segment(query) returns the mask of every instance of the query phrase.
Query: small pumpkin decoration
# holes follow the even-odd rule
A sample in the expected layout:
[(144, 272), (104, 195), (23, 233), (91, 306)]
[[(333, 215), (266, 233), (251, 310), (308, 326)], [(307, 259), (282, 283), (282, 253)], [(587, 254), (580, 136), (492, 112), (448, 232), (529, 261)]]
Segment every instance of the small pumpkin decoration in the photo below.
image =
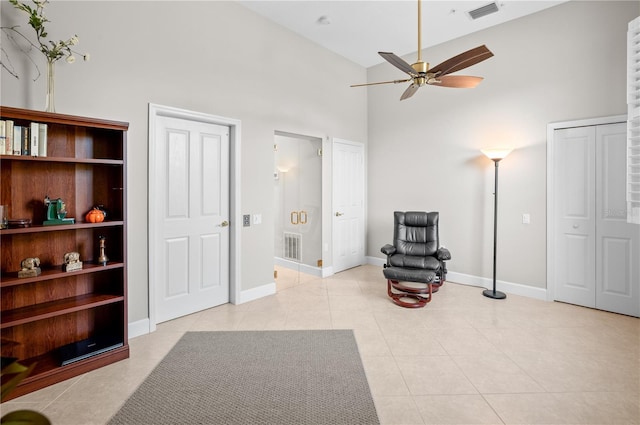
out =
[(100, 209), (96, 207), (92, 209), (86, 214), (85, 219), (87, 222), (94, 223), (99, 223), (104, 221), (105, 217), (105, 212)]

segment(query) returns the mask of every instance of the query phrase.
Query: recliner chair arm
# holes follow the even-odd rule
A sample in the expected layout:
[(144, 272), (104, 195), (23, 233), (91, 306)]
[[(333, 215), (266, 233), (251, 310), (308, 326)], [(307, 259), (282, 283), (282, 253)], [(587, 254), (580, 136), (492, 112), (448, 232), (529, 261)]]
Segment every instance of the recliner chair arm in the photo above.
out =
[(390, 244), (386, 244), (381, 248), (381, 252), (388, 256), (391, 255), (393, 255), (396, 251), (396, 247)]
[(451, 260), (451, 255), (449, 250), (443, 247), (440, 247), (437, 251), (437, 259), (441, 261)]

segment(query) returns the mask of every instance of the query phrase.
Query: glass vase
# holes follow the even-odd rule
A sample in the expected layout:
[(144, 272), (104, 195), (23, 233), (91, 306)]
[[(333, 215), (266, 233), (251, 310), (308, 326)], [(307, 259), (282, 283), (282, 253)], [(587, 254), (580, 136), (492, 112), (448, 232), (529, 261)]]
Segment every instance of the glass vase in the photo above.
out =
[(55, 112), (55, 61), (47, 61), (47, 88), (46, 97), (45, 112)]

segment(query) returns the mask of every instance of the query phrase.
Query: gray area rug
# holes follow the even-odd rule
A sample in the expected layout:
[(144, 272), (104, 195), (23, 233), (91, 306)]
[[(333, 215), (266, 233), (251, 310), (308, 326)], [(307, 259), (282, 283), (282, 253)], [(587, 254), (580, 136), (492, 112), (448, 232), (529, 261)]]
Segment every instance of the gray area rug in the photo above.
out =
[(110, 425), (177, 424), (256, 425), (297, 425), (354, 424), (371, 425), (379, 422), (352, 330), (303, 331), (188, 332), (184, 335), (110, 421)]

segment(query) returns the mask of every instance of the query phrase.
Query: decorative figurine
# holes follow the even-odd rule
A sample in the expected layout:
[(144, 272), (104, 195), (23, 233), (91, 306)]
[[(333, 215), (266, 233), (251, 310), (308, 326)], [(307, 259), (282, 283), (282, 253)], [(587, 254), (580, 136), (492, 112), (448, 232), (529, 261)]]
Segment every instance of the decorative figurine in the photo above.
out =
[(99, 223), (104, 221), (106, 217), (106, 215), (103, 210), (96, 208), (98, 207), (93, 207), (85, 216), (85, 221), (91, 223)]
[(83, 263), (79, 259), (81, 255), (77, 252), (69, 252), (64, 254), (64, 260), (63, 271), (70, 272), (80, 270), (83, 268)]
[(47, 195), (44, 200), (44, 203), (47, 208), (46, 219), (43, 223), (43, 225), (53, 225), (74, 224), (76, 219), (72, 218), (66, 218), (67, 211), (65, 203), (59, 198), (51, 200)]
[(26, 258), (21, 261), (21, 269), (18, 273), (18, 277), (20, 278), (35, 277), (41, 274), (40, 264), (40, 260), (37, 256), (32, 258)]
[(106, 238), (103, 236), (99, 236), (99, 248), (100, 254), (98, 258), (98, 264), (105, 266), (107, 265), (108, 259), (105, 252), (105, 246)]

